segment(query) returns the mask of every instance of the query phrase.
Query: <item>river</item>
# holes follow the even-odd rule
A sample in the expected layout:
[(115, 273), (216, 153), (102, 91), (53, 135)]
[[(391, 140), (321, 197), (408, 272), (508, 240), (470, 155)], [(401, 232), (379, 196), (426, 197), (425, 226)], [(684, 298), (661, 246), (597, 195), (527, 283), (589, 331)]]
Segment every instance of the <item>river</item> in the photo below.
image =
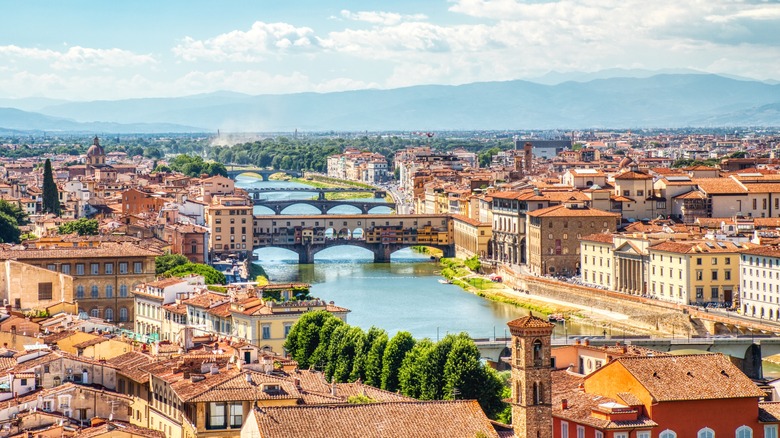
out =
[[(417, 338), (427, 337), (435, 340), (449, 333), (467, 332), (474, 338), (504, 337), (507, 333), (506, 322), (525, 315), (530, 311), (509, 304), (491, 301), (469, 293), (456, 286), (438, 283), (440, 267), (427, 256), (405, 249), (392, 254), (392, 263), (373, 263), (373, 255), (367, 250), (355, 247), (342, 246), (322, 251), (316, 255), (314, 265), (297, 265), (297, 256), (290, 251), (276, 248), (263, 248), (256, 251), (258, 262), (265, 270), (272, 282), (302, 281), (311, 284), (312, 295), (350, 309), (347, 322), (365, 329), (374, 326), (384, 329), (391, 335), (399, 331), (408, 331)], [(563, 337), (567, 335), (602, 335), (602, 329), (578, 324), (556, 325), (554, 337)], [(305, 187), (298, 183), (279, 181), (264, 182), (256, 178), (238, 177), (236, 186), (244, 188), (255, 187)], [(266, 195), (270, 200), (309, 199), (311, 194), (297, 193), (270, 193)], [(301, 204), (284, 209), (283, 214), (320, 214), (319, 209)], [(348, 206), (331, 209), (332, 214), (354, 214), (358, 210)], [(255, 206), (255, 214), (269, 214), (270, 210)], [(374, 213), (388, 213), (384, 208), (375, 208)]]

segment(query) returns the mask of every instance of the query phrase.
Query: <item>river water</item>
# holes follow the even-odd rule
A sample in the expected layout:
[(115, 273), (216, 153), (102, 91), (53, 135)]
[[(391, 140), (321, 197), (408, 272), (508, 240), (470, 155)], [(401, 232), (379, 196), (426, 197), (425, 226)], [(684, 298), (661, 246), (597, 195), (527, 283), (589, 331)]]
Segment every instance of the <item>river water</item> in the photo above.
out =
[[(474, 338), (502, 337), (508, 334), (506, 322), (528, 314), (528, 310), (478, 297), (453, 285), (439, 283), (441, 268), (427, 256), (405, 249), (392, 254), (392, 263), (373, 263), (373, 253), (361, 248), (342, 246), (321, 251), (316, 255), (314, 264), (298, 266), (296, 253), (279, 248), (263, 248), (256, 251), (259, 264), (264, 268), (272, 282), (302, 281), (311, 284), (312, 295), (352, 310), (347, 319), (348, 323), (367, 329), (372, 326), (384, 329), (391, 335), (399, 331), (408, 331), (417, 338), (427, 337), (435, 340), (449, 333), (467, 332)], [(570, 335), (602, 335), (602, 328), (573, 324), (557, 324), (554, 336), (559, 337)], [(238, 177), (236, 186), (244, 188), (257, 187), (306, 187), (302, 184), (280, 181), (264, 182), (256, 178)], [(269, 200), (310, 199), (311, 193), (264, 193)], [(282, 214), (321, 214), (317, 208), (301, 204), (286, 208)], [(356, 214), (358, 209), (347, 206), (332, 208), (331, 214)], [(254, 214), (271, 214), (270, 210), (256, 205)], [(376, 208), (372, 213), (387, 213), (390, 209)]]

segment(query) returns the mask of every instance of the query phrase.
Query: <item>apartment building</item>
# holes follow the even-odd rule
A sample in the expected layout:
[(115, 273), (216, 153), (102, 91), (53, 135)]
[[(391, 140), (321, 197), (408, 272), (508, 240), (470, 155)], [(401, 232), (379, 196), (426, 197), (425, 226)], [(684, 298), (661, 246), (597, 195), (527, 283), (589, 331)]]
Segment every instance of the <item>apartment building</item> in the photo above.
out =
[(252, 253), (253, 245), (253, 203), (250, 198), (238, 196), (217, 196), (212, 197), (212, 203), (205, 207), (204, 215), (205, 223), (209, 230), (209, 249), (212, 255), (240, 254), (245, 257)]
[(739, 269), (741, 277), (740, 302), (740, 309), (743, 315), (774, 321), (780, 320), (780, 247), (774, 246), (766, 246), (748, 249), (742, 252), (739, 257)]

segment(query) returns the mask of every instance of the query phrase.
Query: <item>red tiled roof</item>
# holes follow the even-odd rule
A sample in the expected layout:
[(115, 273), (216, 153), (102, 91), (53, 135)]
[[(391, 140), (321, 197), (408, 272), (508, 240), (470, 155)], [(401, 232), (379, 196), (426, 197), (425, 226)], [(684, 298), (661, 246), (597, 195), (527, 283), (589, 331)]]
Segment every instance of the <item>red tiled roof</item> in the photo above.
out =
[(527, 316), (510, 321), (506, 324), (510, 327), (521, 328), (552, 328), (556, 325), (537, 317), (532, 315)]

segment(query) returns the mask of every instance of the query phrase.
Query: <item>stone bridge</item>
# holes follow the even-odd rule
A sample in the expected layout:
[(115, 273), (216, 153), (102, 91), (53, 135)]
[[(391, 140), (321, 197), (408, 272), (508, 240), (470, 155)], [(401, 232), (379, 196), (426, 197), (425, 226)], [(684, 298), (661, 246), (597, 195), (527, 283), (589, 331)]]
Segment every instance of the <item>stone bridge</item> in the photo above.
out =
[(281, 215), (283, 210), (293, 205), (303, 204), (312, 206), (319, 209), (323, 214), (327, 214), (332, 208), (339, 206), (351, 206), (359, 209), (362, 214), (369, 214), (371, 210), (377, 207), (387, 207), (394, 210), (397, 205), (393, 202), (371, 202), (343, 200), (287, 200), (282, 201), (262, 200), (254, 199), (254, 205), (266, 207), (274, 211), (274, 214)]
[(368, 214), (366, 215), (307, 215), (303, 216), (283, 215), (259, 215), (254, 217), (254, 249), (273, 247), (288, 249), (298, 254), (300, 263), (313, 263), (315, 254), (323, 250), (338, 246), (355, 246), (370, 250), (374, 255), (375, 262), (389, 262), (391, 254), (401, 249), (416, 246), (424, 246), (441, 250), (446, 258), (454, 256), (453, 222), (447, 215), (418, 215)]
[(263, 181), (268, 181), (271, 175), (279, 173), (283, 173), (289, 176), (299, 178), (303, 177), (303, 172), (295, 170), (285, 170), (271, 169), (247, 167), (248, 168), (239, 168), (231, 166), (227, 171), (227, 177), (233, 179), (242, 174), (249, 173), (261, 175)]
[[(690, 350), (714, 353), (721, 353), (737, 359), (737, 363), (745, 374), (752, 378), (762, 378), (762, 359), (780, 353), (780, 337), (757, 337), (746, 336), (742, 337), (718, 337), (681, 339), (663, 338), (630, 338), (625, 340), (625, 344), (644, 347), (661, 352), (674, 353), (675, 351), (686, 352)], [(509, 357), (511, 353), (509, 346), (512, 338), (491, 338), (487, 339), (474, 339), (482, 357), (491, 362), (500, 362), (501, 357)], [(569, 336), (568, 339), (552, 339), (553, 347), (571, 344), (578, 338), (587, 338), (590, 346), (616, 345), (616, 338), (596, 337)]]
[(374, 198), (381, 199), (386, 197), (386, 191), (372, 188), (345, 188), (340, 187), (328, 188), (306, 187), (292, 187), (278, 188), (266, 187), (264, 188), (253, 188), (243, 189), (256, 201), (263, 201), (265, 198), (261, 195), (264, 193), (284, 193), (288, 192), (295, 193), (315, 193), (317, 196), (317, 200), (326, 200), (325, 193), (349, 193), (372, 192)]

